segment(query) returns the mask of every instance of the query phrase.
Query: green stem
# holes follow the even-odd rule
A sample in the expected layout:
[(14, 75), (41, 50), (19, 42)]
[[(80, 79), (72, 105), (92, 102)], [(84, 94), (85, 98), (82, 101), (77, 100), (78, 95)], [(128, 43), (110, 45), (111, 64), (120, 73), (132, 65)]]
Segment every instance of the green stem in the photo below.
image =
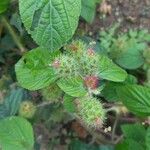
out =
[(114, 141), (116, 130), (119, 118), (120, 117), (119, 114), (116, 114), (116, 118), (113, 126), (111, 139), (113, 140), (111, 141)]
[(21, 42), (20, 37), (18, 37), (18, 36), (15, 32), (13, 28), (9, 23), (7, 19), (3, 16), (2, 15), (1, 19), (4, 25), (7, 29), (12, 37), (17, 46), (20, 50), (21, 54), (22, 54), (26, 51), (24, 47)]
[(115, 112), (117, 115), (119, 112), (118, 107), (114, 106), (113, 107), (106, 109), (106, 113), (111, 112)]
[(118, 122), (120, 115), (118, 107), (114, 107), (116, 106), (112, 107), (106, 110), (107, 113), (112, 111), (115, 112), (116, 116), (116, 118), (113, 126), (111, 138), (112, 142), (113, 142), (115, 138), (115, 134)]
[(44, 107), (53, 103), (50, 101), (47, 102), (43, 102), (39, 104), (36, 106), (37, 108), (42, 107)]

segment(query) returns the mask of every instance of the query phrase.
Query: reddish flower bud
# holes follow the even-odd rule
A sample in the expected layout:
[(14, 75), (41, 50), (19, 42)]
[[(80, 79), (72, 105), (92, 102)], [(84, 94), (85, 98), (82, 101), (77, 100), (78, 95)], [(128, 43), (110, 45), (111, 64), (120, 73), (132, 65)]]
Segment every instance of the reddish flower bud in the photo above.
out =
[(95, 51), (91, 48), (90, 47), (87, 51), (88, 55), (90, 56), (94, 56), (95, 55)]
[(59, 68), (60, 66), (60, 61), (59, 60), (55, 60), (52, 64), (53, 67), (55, 68)]
[(74, 44), (72, 44), (68, 47), (74, 52), (77, 52), (79, 48)]
[(103, 124), (103, 122), (101, 118), (96, 118), (95, 120), (95, 124), (98, 126), (102, 126)]
[(84, 83), (85, 81), (85, 86), (93, 90), (97, 88), (99, 85), (99, 78), (95, 76), (87, 76), (86, 78), (85, 76)]

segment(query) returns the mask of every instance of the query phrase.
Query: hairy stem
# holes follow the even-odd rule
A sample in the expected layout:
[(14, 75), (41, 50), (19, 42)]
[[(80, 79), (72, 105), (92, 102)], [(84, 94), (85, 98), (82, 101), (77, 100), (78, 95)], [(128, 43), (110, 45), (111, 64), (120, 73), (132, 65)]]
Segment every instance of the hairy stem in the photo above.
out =
[(26, 51), (24, 47), (21, 42), (20, 37), (18, 37), (18, 36), (15, 32), (13, 28), (9, 23), (7, 19), (3, 16), (2, 15), (1, 19), (4, 26), (9, 32), (13, 39), (15, 43), (20, 50), (21, 54), (22, 54)]

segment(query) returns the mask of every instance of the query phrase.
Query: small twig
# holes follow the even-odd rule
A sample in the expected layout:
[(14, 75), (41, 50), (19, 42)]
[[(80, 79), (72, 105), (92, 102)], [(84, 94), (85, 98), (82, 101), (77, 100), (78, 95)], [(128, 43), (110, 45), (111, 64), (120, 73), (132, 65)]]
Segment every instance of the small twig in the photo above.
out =
[(106, 109), (106, 113), (110, 112), (114, 111), (112, 112), (118, 113), (118, 108), (114, 106), (110, 108), (108, 108)]
[(114, 141), (114, 145), (118, 144), (123, 138), (125, 136), (122, 135), (120, 136)]
[(39, 104), (36, 106), (37, 108), (42, 107), (44, 107), (53, 103), (50, 101), (48, 102), (43, 102)]
[(119, 103), (104, 103), (104, 105), (103, 103), (104, 107), (120, 107), (125, 106), (123, 104)]
[[(123, 116), (118, 119), (121, 121), (130, 123), (134, 123), (140, 121), (136, 118), (134, 118), (124, 117)], [(111, 115), (108, 115), (108, 118), (113, 119), (115, 119), (115, 117)]]
[(111, 140), (114, 141), (116, 130), (119, 119), (120, 115), (116, 113), (116, 118), (113, 126), (112, 133)]
[(109, 108), (105, 111), (108, 112), (112, 111), (115, 112), (116, 116), (115, 120), (112, 131), (111, 138), (112, 142), (114, 142), (116, 129), (117, 127), (118, 122), (120, 117), (118, 108), (114, 106), (114, 107)]
[(2, 35), (3, 26), (4, 25), (0, 24), (0, 39)]
[(15, 32), (13, 28), (9, 23), (7, 19), (3, 16), (2, 15), (1, 19), (4, 26), (5, 27), (6, 27), (13, 39), (17, 46), (20, 50), (21, 54), (22, 54), (26, 51), (20, 40), (20, 36), (19, 38), (18, 36)]

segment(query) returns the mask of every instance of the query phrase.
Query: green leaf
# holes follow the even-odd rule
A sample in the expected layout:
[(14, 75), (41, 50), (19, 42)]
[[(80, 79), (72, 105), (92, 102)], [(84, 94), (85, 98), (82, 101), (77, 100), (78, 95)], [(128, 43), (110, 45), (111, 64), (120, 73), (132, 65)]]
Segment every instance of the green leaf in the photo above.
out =
[(99, 73), (100, 78), (116, 82), (122, 82), (126, 79), (127, 75), (126, 71), (125, 71), (118, 66), (111, 61), (113, 60), (111, 60), (107, 57), (103, 55), (100, 56), (99, 68), (100, 72)]
[(126, 84), (136, 84), (137, 82), (136, 76), (135, 78), (133, 75), (129, 75), (129, 73), (125, 81), (120, 83), (110, 82), (108, 82), (104, 88), (101, 93), (103, 97), (104, 95), (105, 99), (111, 102), (119, 101), (120, 99), (117, 94), (117, 90), (121, 87), (119, 86), (124, 86)]
[(68, 96), (70, 95), (65, 94), (64, 99), (63, 105), (64, 107), (67, 111), (72, 113), (75, 112), (75, 106), (74, 101), (74, 97)]
[(150, 150), (150, 126), (147, 130), (146, 139), (146, 150)]
[(115, 150), (129, 150), (128, 147), (128, 143), (125, 141), (122, 142), (116, 145)]
[(144, 43), (136, 43), (138, 42), (134, 39), (131, 39), (126, 43), (127, 45), (126, 49), (125, 47), (125, 52), (121, 53), (117, 58), (115, 61), (116, 61), (116, 63), (123, 67), (127, 69), (136, 69), (143, 65), (144, 61), (143, 53), (142, 51), (146, 48), (146, 44)]
[(142, 145), (135, 141), (131, 139), (126, 139), (128, 140), (124, 140), (121, 144), (120, 142), (116, 147), (115, 150), (145, 150), (145, 149)]
[(122, 125), (121, 128), (125, 137), (128, 139), (130, 139), (134, 140), (139, 143), (142, 144), (146, 143), (145, 142), (146, 131), (144, 127), (142, 126), (144, 125), (138, 124), (125, 124), (127, 125)]
[(129, 73), (125, 81), (125, 84), (137, 84), (138, 82), (137, 78), (134, 76), (130, 74)]
[(119, 100), (119, 98), (116, 91), (119, 86), (119, 84), (118, 83), (110, 82), (109, 83), (108, 82), (104, 88), (101, 93), (104, 98), (105, 96), (105, 98), (107, 101), (114, 102)]
[(21, 17), (24, 24), (27, 30), (31, 35), (36, 42), (41, 46), (47, 48), (51, 50), (55, 50), (61, 48), (63, 45), (65, 43), (72, 37), (78, 24), (78, 21), (81, 9), (81, 0), (30, 0), (27, 1), (23, 0), (19, 0), (19, 4)]
[(67, 94), (73, 97), (80, 97), (85, 96), (87, 92), (85, 88), (84, 87), (83, 80), (80, 78), (70, 78), (68, 79), (60, 79), (57, 83), (60, 88)]
[(4, 118), (5, 117), (15, 115), (17, 113), (21, 102), (26, 99), (27, 95), (27, 92), (23, 89), (20, 88), (12, 90), (8, 96), (4, 99), (4, 103), (0, 105), (0, 119)]
[(81, 15), (88, 23), (92, 23), (94, 19), (95, 15), (96, 7), (96, 1), (92, 0), (85, 0), (87, 1), (83, 0), (82, 0), (82, 4)]
[(127, 108), (135, 114), (139, 116), (149, 116), (150, 114), (150, 88), (145, 87), (137, 85), (127, 85), (123, 86), (120, 86), (117, 90), (117, 94), (122, 101), (127, 107)]
[(10, 118), (6, 118), (1, 121), (0, 122), (0, 144), (3, 150), (32, 150), (33, 148), (34, 140), (33, 131), (32, 127), (30, 123), (24, 119), (20, 117), (8, 117)]
[(38, 49), (34, 49), (23, 56), (23, 58), (16, 64), (15, 69), (18, 81), (21, 86), (27, 89), (32, 90), (36, 90), (41, 89), (49, 85), (54, 82), (57, 78), (52, 67), (51, 66), (52, 61), (54, 60), (57, 54), (55, 51), (55, 53), (51, 53), (48, 51), (44, 50), (40, 48), (36, 48)]
[(1, 0), (0, 3), (0, 14), (6, 11), (7, 9), (8, 3), (9, 5), (10, 0)]

